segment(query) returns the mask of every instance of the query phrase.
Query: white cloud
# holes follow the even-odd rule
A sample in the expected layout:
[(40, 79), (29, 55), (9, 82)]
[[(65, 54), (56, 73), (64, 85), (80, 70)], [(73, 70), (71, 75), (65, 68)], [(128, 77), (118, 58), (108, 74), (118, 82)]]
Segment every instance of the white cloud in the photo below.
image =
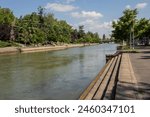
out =
[(101, 23), (100, 21), (96, 20), (86, 19), (88, 20), (82, 21), (78, 24), (76, 25), (84, 25), (85, 31), (98, 32), (101, 37), (104, 33), (105, 34), (108, 36), (112, 29), (112, 21), (108, 22), (105, 22)]
[(71, 16), (75, 18), (80, 18), (93, 19), (97, 19), (101, 17), (103, 17), (103, 15), (102, 14), (95, 11), (82, 11), (80, 12), (75, 12), (71, 13)]
[(45, 9), (49, 9), (60, 12), (65, 12), (72, 11), (76, 9), (78, 9), (78, 7), (75, 7), (71, 5), (67, 5), (58, 3), (47, 3), (47, 6), (46, 4)]
[(131, 9), (131, 7), (132, 6), (128, 5), (127, 4), (126, 9)]
[(101, 23), (97, 21), (93, 20), (86, 20), (79, 23), (81, 25), (85, 25), (90, 27), (90, 29), (92, 29), (97, 28), (95, 29), (100, 28), (111, 29), (112, 24), (111, 20), (110, 22), (105, 22)]
[(68, 4), (72, 2), (75, 2), (77, 0), (66, 0), (66, 4), (67, 2)]
[(147, 3), (138, 3), (135, 7), (135, 8), (140, 9), (142, 9), (146, 7), (147, 5)]
[(101, 26), (103, 28), (108, 29), (112, 29), (112, 21), (108, 22), (104, 22)]
[(119, 21), (117, 20), (119, 19), (113, 19), (112, 22), (114, 21), (115, 22)]

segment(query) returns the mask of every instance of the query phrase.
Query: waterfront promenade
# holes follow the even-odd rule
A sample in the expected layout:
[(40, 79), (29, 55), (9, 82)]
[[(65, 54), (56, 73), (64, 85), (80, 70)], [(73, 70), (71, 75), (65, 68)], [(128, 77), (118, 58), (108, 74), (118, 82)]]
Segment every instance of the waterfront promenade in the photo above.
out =
[[(102, 71), (101, 70), (99, 74), (96, 78), (83, 93), (80, 97), (80, 99), (85, 99), (85, 100), (89, 99), (96, 100), (100, 99), (103, 100), (142, 100), (150, 99), (150, 49), (142, 49), (137, 53), (130, 53), (122, 52), (118, 55), (109, 60), (108, 62)], [(121, 55), (121, 60), (120, 58)]]
[(141, 52), (139, 53), (133, 53), (128, 55), (130, 55), (130, 59), (132, 64), (134, 73), (137, 81), (137, 95), (138, 93), (137, 98), (140, 99), (150, 99), (150, 49), (143, 49), (139, 50)]

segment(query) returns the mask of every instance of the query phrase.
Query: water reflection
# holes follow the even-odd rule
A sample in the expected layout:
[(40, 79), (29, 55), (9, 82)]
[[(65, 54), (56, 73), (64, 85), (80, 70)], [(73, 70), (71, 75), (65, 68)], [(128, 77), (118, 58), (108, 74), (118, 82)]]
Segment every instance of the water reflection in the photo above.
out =
[(105, 55), (113, 53), (116, 51), (116, 45), (112, 44), (105, 44), (101, 45), (93, 46), (78, 48), (74, 48), (65, 50), (49, 52), (32, 53), (24, 54), (10, 55), (0, 56), (0, 99), (77, 99), (81, 93), (98, 73), (105, 63)]

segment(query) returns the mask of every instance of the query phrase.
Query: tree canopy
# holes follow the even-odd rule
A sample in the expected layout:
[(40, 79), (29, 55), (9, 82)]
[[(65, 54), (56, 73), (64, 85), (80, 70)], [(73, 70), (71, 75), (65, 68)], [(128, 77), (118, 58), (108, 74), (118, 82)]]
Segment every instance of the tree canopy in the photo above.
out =
[(12, 11), (8, 8), (1, 8), (0, 6), (0, 24), (6, 24), (11, 25), (13, 23), (15, 16), (14, 16)]
[(150, 20), (145, 18), (138, 19), (137, 17), (138, 13), (137, 9), (131, 10), (133, 9), (127, 9), (123, 12), (123, 16), (118, 19), (117, 21), (113, 21), (112, 25), (113, 29), (112, 33), (112, 37), (114, 37), (117, 42), (122, 42), (123, 40), (127, 42), (128, 45), (129, 43), (129, 41), (132, 35), (133, 36), (134, 34), (134, 38), (137, 39), (143, 39), (143, 37), (149, 37), (150, 39)]
[(100, 38), (98, 34), (98, 33), (87, 32), (87, 34), (84, 30), (84, 26), (79, 26), (79, 28), (77, 29), (75, 29), (65, 21), (56, 19), (53, 14), (49, 13), (45, 13), (45, 9), (41, 7), (39, 7), (37, 11), (38, 12), (33, 12), (24, 16), (20, 16), (20, 18), (15, 17), (10, 9), (4, 8), (0, 8), (0, 25), (2, 24), (6, 24), (11, 26), (14, 21), (15, 21), (14, 28), (16, 35), (15, 40), (13, 41), (27, 45), (50, 44), (54, 42), (73, 43), (95, 43), (100, 42)]
[(133, 30), (136, 20), (137, 21), (136, 17), (137, 19), (137, 9), (131, 10), (132, 9), (127, 9), (123, 12), (123, 16), (118, 19), (120, 20), (114, 21), (113, 20), (112, 27), (115, 29), (112, 31), (112, 35), (116, 40), (118, 42), (123, 41), (123, 40), (129, 43), (130, 33), (134, 31)]
[(150, 37), (150, 20), (146, 19), (147, 18), (143, 18), (137, 21), (135, 29), (136, 35), (138, 38), (146, 37)]

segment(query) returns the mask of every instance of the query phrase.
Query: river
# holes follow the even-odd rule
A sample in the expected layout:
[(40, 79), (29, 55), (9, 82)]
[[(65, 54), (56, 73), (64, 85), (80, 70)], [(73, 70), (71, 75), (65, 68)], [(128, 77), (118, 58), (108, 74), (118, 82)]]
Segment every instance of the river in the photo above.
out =
[(57, 99), (55, 100), (64, 99), (62, 100), (78, 99), (79, 96), (95, 77), (101, 69), (105, 64), (106, 60), (105, 59), (105, 55), (115, 53), (116, 49), (116, 44), (101, 44), (101, 45), (81, 47), (79, 48), (72, 48), (64, 50), (56, 51), (45, 52), (31, 53), (22, 54), (6, 55), (1, 55), (0, 58), (0, 99), (9, 100), (13, 100), (15, 99), (20, 100), (24, 99), (25, 100), (31, 99), (32, 100), (50, 100)]

